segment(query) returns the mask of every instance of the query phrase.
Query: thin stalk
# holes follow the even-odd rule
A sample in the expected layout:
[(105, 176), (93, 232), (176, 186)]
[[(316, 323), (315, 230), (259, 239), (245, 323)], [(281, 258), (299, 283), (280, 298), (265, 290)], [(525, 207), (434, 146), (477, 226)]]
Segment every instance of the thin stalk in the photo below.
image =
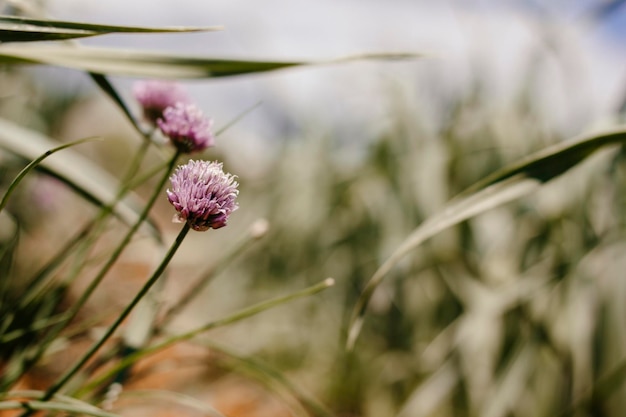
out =
[(171, 247), (151, 277), (141, 289), (100, 339), (84, 354), (82, 358), (75, 363), (73, 367), (66, 372), (61, 378), (48, 389), (42, 399), (42, 401), (50, 400), (57, 392), (67, 384), (70, 380), (93, 356), (113, 334), (134, 308), (161, 276), (187, 234), (190, 228), (189, 224), (185, 223)]
[(79, 397), (110, 379), (121, 371), (142, 358), (166, 348), (179, 342), (191, 339), (200, 334), (221, 326), (232, 324), (260, 313), (267, 310), (302, 297), (313, 295), (326, 289), (334, 285), (334, 279), (328, 278), (317, 284), (297, 292), (267, 300), (241, 310), (229, 316), (209, 323), (191, 331), (170, 337), (161, 343), (145, 348), (125, 357), (117, 364), (95, 380), (88, 384), (79, 391), (77, 395)]

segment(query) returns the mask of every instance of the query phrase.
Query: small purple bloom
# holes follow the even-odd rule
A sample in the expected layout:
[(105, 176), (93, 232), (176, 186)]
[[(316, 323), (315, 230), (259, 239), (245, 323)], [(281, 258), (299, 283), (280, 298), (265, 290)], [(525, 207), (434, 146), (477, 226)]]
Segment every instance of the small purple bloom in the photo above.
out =
[(191, 101), (185, 89), (179, 83), (156, 80), (137, 81), (133, 87), (133, 92), (135, 99), (139, 102), (143, 109), (143, 114), (146, 119), (155, 125), (158, 119), (162, 117), (164, 110), (168, 107), (174, 106), (178, 103), (190, 103)]
[(238, 194), (238, 184), (233, 175), (224, 173), (222, 163), (190, 160), (187, 164), (179, 166), (170, 178), (172, 188), (166, 191), (169, 201), (177, 211), (173, 221), (178, 222), (187, 222), (191, 228), (197, 231), (205, 231), (211, 228), (216, 229), (226, 226), (228, 216), (237, 209), (238, 205), (235, 200)]
[(160, 130), (170, 139), (172, 143), (180, 152), (187, 153), (201, 151), (206, 148), (214, 145), (214, 138), (211, 130), (212, 120), (205, 117), (201, 110), (192, 104), (177, 103), (175, 106), (166, 108), (163, 113), (163, 117), (157, 121)]

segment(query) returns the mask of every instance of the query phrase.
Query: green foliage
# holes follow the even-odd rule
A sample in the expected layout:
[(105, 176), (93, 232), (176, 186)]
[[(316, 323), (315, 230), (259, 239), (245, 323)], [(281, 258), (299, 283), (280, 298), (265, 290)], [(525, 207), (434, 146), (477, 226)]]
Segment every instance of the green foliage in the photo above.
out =
[[(53, 43), (49, 45), (0, 45), (0, 61), (8, 72), (19, 75), (17, 64), (53, 65), (86, 71), (141, 136), (123, 173), (110, 174), (93, 159), (51, 138), (54, 132), (41, 133), (10, 122), (0, 110), (0, 146), (10, 158), (0, 160), (3, 192), (0, 219), (0, 410), (24, 409), (24, 417), (36, 410), (107, 417), (118, 415), (93, 405), (109, 401), (113, 381), (127, 382), (137, 362), (180, 342), (191, 340), (215, 353), (221, 371), (255, 379), (298, 416), (485, 416), (620, 415), (626, 405), (623, 308), (624, 188), (626, 173), (623, 129), (568, 140), (541, 131), (531, 96), (510, 105), (507, 124), (496, 126), (499, 116), (481, 110), (487, 98), (478, 90), (443, 104), (444, 119), (436, 128), (423, 119), (424, 108), (409, 106), (396, 96), (387, 131), (356, 146), (337, 140), (335, 132), (318, 128), (282, 144), (262, 177), (239, 174), (241, 184), (240, 213), (268, 219), (272, 229), (264, 240), (251, 231), (229, 250), (198, 248), (199, 257), (222, 253), (223, 259), (213, 259), (177, 304), (164, 311), (147, 296), (160, 291), (157, 285), (188, 230), (185, 226), (167, 253), (162, 246), (167, 236), (155, 226), (162, 223), (152, 209), (179, 154), (158, 146), (107, 77), (113, 75), (171, 78), (205, 78), (257, 73), (323, 62), (231, 60)], [(58, 345), (70, 345), (103, 317), (87, 319), (79, 314), (141, 228), (152, 234), (151, 249), (162, 258), (127, 306), (106, 319), (107, 329), (42, 391), (15, 391), (18, 380), (38, 368)], [(26, 187), (32, 169), (60, 179), (93, 207), (78, 211), (66, 204), (64, 216), (87, 217), (72, 233), (66, 229), (54, 237), (54, 250), (40, 256), (46, 231), (21, 228), (19, 191)], [(182, 32), (213, 29), (119, 27), (0, 16), (0, 42), (59, 40), (113, 33)], [(182, 332), (170, 323), (202, 296), (201, 303), (220, 309), (227, 299), (245, 300), (248, 306), (209, 318)], [(319, 293), (334, 284), (324, 276), (335, 276), (337, 285), (312, 303), (290, 306), (289, 313), (268, 311), (295, 299)], [(221, 415), (219, 410), (179, 393), (167, 398), (209, 415)], [(402, 58), (406, 56), (383, 53), (324, 62)], [(110, 339), (137, 305), (123, 338)], [(219, 344), (199, 338), (219, 327)], [(88, 282), (77, 295), (70, 292), (84, 276)], [(341, 154), (359, 155), (346, 163)], [(261, 292), (267, 301), (251, 302)], [(28, 251), (20, 250), (33, 234)], [(261, 318), (276, 328), (259, 325)]]
[(539, 185), (557, 177), (584, 160), (598, 150), (608, 145), (623, 144), (626, 140), (626, 132), (618, 131), (601, 135), (566, 141), (545, 149), (491, 175), (473, 186), (447, 204), (437, 215), (431, 217), (410, 234), (406, 239), (372, 276), (357, 303), (351, 324), (348, 347), (352, 348), (360, 331), (367, 304), (373, 293), (384, 277), (407, 253), (413, 250), (423, 242), (449, 227), (457, 224), (481, 213), (516, 199), (536, 189)]
[[(349, 165), (332, 155), (349, 153), (322, 132), (311, 132), (306, 139), (285, 146), (262, 183), (244, 183), (251, 206), (268, 207), (261, 212), (275, 227), (244, 266), (252, 283), (274, 282), (277, 287), (323, 274), (339, 277), (337, 290), (316, 308), (302, 313), (294, 327), (315, 329), (291, 343), (309, 352), (298, 366), (317, 376), (316, 384), (327, 405), (348, 415), (448, 416), (481, 415), (539, 416), (602, 408), (610, 415), (620, 415), (623, 362), (617, 335), (623, 322), (615, 302), (624, 294), (614, 256), (623, 246), (623, 157), (620, 145), (624, 139), (623, 129), (569, 140), (538, 134), (532, 117), (516, 105), (507, 110), (516, 115), (510, 127), (524, 142), (507, 138), (508, 131), (492, 130), (493, 116), (472, 120), (475, 135), (463, 130), (466, 114), (475, 114), (478, 104), (468, 100), (454, 104), (460, 113), (435, 131), (428, 131), (419, 108), (395, 113), (395, 123), (381, 136), (373, 139), (364, 155)], [(343, 349), (354, 319), (363, 319), (360, 337), (349, 355)], [(279, 365), (286, 354), (278, 343), (264, 349)], [(530, 143), (538, 152), (523, 156)], [(505, 153), (499, 143), (508, 145)]]

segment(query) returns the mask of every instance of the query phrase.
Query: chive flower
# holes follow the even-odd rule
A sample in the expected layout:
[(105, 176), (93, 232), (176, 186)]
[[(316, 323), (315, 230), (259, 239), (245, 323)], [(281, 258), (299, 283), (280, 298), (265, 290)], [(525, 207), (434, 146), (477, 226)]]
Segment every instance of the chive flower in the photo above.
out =
[(133, 95), (142, 107), (144, 118), (150, 122), (156, 125), (158, 119), (162, 117), (165, 109), (174, 106), (178, 103), (190, 103), (191, 100), (182, 85), (178, 83), (158, 80), (137, 81), (133, 86)]
[(235, 180), (235, 176), (224, 172), (222, 163), (215, 162), (190, 160), (184, 165), (179, 166), (170, 178), (171, 188), (166, 191), (169, 202), (173, 205), (177, 212), (172, 221), (180, 223), (187, 222), (191, 228), (197, 231), (205, 231), (211, 228), (216, 229), (226, 226), (229, 215), (239, 207), (235, 200), (238, 194), (238, 184)]
[(201, 151), (209, 147), (214, 145), (214, 137), (211, 131), (212, 120), (206, 117), (198, 107), (192, 104), (179, 103), (164, 110), (162, 118), (157, 120), (157, 124), (164, 135), (168, 137), (174, 146), (182, 153), (188, 153)]

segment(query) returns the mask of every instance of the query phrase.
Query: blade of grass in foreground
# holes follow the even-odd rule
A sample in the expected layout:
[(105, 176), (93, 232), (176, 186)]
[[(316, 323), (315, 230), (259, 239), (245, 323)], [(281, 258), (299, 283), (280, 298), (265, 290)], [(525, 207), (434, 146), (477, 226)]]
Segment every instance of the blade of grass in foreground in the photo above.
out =
[(52, 20), (0, 15), (0, 42), (21, 42), (44, 41), (63, 40), (119, 33), (135, 34), (140, 33), (176, 33), (201, 32), (221, 30), (220, 26), (210, 27), (140, 27), (105, 25), (66, 21)]
[(349, 325), (347, 344), (348, 349), (352, 349), (360, 333), (364, 320), (368, 304), (374, 292), (386, 276), (403, 257), (422, 243), (445, 229), (460, 223), (472, 217), (525, 195), (535, 190), (548, 181), (559, 176), (585, 159), (596, 151), (608, 145), (626, 143), (626, 130), (618, 130), (599, 135), (587, 136), (563, 142), (540, 151), (485, 178), (449, 202), (442, 210), (419, 225), (375, 272), (366, 285), (359, 298), (353, 311)]
[(227, 59), (174, 55), (167, 53), (148, 52), (128, 49), (114, 49), (67, 45), (44, 46), (2, 45), (0, 49), (0, 63), (11, 65), (34, 64), (54, 65), (102, 74), (154, 78), (202, 78), (230, 76), (271, 71), (292, 67), (309, 65), (341, 63), (360, 60), (392, 60), (418, 58), (419, 54), (368, 54), (323, 61), (279, 61)]

